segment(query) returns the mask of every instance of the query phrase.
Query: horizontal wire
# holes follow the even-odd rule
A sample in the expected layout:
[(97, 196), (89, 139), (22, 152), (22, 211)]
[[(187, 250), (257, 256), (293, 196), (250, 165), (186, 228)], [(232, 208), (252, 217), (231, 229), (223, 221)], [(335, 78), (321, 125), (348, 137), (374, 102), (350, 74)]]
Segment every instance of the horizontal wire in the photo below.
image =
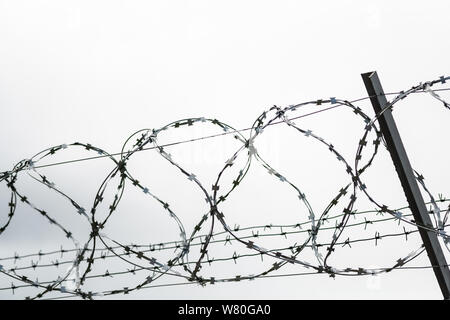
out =
[[(311, 275), (320, 275), (324, 276), (327, 273), (313, 272), (302, 272), (298, 273), (277, 274), (261, 276), (256, 279), (265, 279), (278, 278), (293, 277)], [(140, 289), (146, 289), (166, 287), (170, 287), (192, 285), (199, 285), (195, 282), (179, 282), (177, 283), (171, 283), (155, 285), (150, 285), (141, 287)], [(399, 267), (392, 270), (398, 271), (403, 270), (424, 270), (433, 268), (438, 267), (449, 267), (449, 264), (441, 266), (434, 265), (418, 266), (409, 266)], [(59, 300), (64, 299), (77, 298), (77, 296), (71, 295), (66, 295), (68, 296), (63, 296), (47, 298), (42, 300)], [(234, 278), (226, 278), (224, 279), (217, 279), (218, 283), (222, 283), (224, 281), (229, 280), (230, 282), (234, 280)], [(243, 279), (240, 281), (244, 280), (251, 281), (255, 279)], [(368, 274), (366, 276), (372, 276), (374, 275)], [(12, 289), (8, 288), (10, 290)]]
[[(228, 135), (238, 133), (249, 131), (253, 128), (250, 127), (227, 132), (216, 134), (190, 139), (178, 141), (170, 143), (163, 144), (158, 147), (149, 147), (140, 149), (135, 151), (136, 152), (152, 150), (156, 149), (160, 147), (168, 147), (177, 145), (209, 139)], [(35, 169), (48, 167), (67, 164), (85, 161), (98, 159), (105, 158), (113, 156), (118, 156), (122, 154), (122, 152), (117, 152), (106, 155), (102, 155), (82, 158), (64, 161), (34, 166)], [(317, 114), (326, 111), (334, 109), (344, 105), (338, 103), (337, 105), (333, 106), (313, 112), (288, 119), (289, 120), (294, 120)], [(367, 96), (350, 101), (352, 103), (363, 101), (371, 98), (371, 96)], [(284, 123), (284, 121), (280, 121), (269, 124), (269, 126)], [(385, 95), (393, 95), (401, 93), (399, 92), (395, 92), (391, 93), (385, 93)]]
[[(149, 247), (149, 249), (140, 251), (143, 252), (149, 252), (176, 249), (181, 247), (176, 245), (180, 243), (180, 241), (170, 241), (148, 245), (130, 244), (129, 247), (138, 248)], [(62, 250), (64, 251), (59, 250), (23, 255), (18, 255), (0, 258), (0, 261), (15, 260), (20, 260), (25, 258), (34, 257), (40, 258), (48, 255), (69, 253), (77, 251), (77, 249)], [(256, 229), (287, 228), (296, 228), (301, 225), (310, 224), (312, 221), (307, 221), (295, 224), (277, 225), (268, 225), (252, 226), (243, 228), (235, 229), (234, 232), (240, 232), (249, 230), (252, 231)], [(298, 230), (300, 231), (266, 234), (250, 235), (242, 238), (242, 239), (249, 238), (265, 237), (304, 233), (309, 231), (307, 230)], [(395, 216), (387, 218), (374, 220), (369, 220), (348, 224), (347, 227), (353, 227), (370, 224), (394, 220), (396, 220)], [(22, 267), (14, 268), (14, 270), (21, 270), (44, 267), (53, 267), (56, 265), (52, 262), (51, 264)], [(376, 210), (369, 210), (367, 211), (355, 212), (354, 215), (358, 215), (370, 213), (380, 213)], [(211, 243), (221, 243), (231, 241), (235, 241), (235, 239), (221, 239), (211, 241)], [(105, 259), (117, 256), (113, 255), (103, 256), (95, 257), (94, 260)], [(213, 233), (212, 237), (216, 237), (228, 233), (225, 231)], [(342, 214), (326, 218), (327, 221), (344, 216)], [(57, 265), (61, 265), (73, 262), (71, 261), (58, 261)], [(398, 211), (406, 209), (410, 207), (405, 206), (400, 208), (394, 209)], [(204, 238), (207, 235), (199, 235), (192, 239)], [(95, 250), (100, 252), (108, 250), (107, 247)], [(192, 247), (201, 245), (203, 243), (194, 243), (190, 245)], [(321, 230), (331, 230), (335, 227), (326, 227)], [(118, 249), (123, 248), (120, 246), (113, 247), (108, 248), (110, 249)], [(439, 202), (448, 202), (450, 199), (444, 199)], [(405, 217), (413, 216), (411, 214), (406, 214)], [(87, 251), (92, 251), (88, 247)], [(431, 202), (427, 202), (426, 204), (431, 204)], [(167, 246), (174, 244), (176, 246)], [(327, 245), (325, 244), (317, 244), (320, 245)], [(447, 210), (440, 210), (443, 212)]]
[[(223, 136), (231, 134), (249, 131), (253, 128), (244, 128), (233, 131), (217, 134), (206, 136), (169, 143), (160, 145), (159, 147), (168, 147), (187, 143), (194, 142), (217, 137)], [(117, 152), (107, 155), (103, 155), (83, 158), (64, 161), (36, 166), (33, 168), (41, 168), (72, 163), (103, 158), (111, 156), (117, 156), (122, 154), (121, 152)], [(288, 120), (294, 120), (317, 114), (326, 111), (334, 109), (338, 107), (343, 106), (343, 104), (338, 104), (335, 106), (333, 106), (316, 111), (303, 115), (287, 119)], [(368, 96), (348, 101), (352, 103), (363, 101), (375, 96)], [(146, 151), (155, 149), (158, 147), (150, 147), (137, 150), (134, 152)], [(392, 92), (383, 94), (387, 96), (390, 95), (397, 95), (402, 92)], [(449, 91), (450, 88), (442, 88), (440, 89), (433, 89), (433, 91)], [(280, 121), (269, 124), (270, 125), (274, 125), (284, 123), (284, 121)], [(424, 91), (412, 92), (415, 93), (427, 93)]]

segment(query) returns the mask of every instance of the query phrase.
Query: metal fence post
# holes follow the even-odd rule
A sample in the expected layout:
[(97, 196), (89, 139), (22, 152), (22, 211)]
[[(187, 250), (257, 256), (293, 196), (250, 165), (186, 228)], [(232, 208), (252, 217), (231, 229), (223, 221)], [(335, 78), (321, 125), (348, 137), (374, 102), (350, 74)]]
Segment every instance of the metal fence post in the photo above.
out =
[[(433, 227), (432, 223), (408, 158), (395, 122), (390, 109), (387, 109), (378, 119), (379, 124), (398, 175), (414, 218), (416, 222), (422, 225)], [(419, 227), (419, 232), (443, 295), (445, 299), (450, 299), (450, 271), (447, 265), (446, 260), (436, 234), (435, 233)], [(378, 114), (388, 103), (384, 94), (380, 81), (376, 72), (363, 73), (362, 76), (365, 86), (376, 114)]]

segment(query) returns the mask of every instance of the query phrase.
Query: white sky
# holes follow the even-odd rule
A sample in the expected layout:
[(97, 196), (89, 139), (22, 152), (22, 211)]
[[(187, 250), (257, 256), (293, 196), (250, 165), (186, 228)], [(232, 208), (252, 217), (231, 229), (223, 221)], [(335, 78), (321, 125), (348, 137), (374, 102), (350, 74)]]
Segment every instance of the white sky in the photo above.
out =
[[(78, 141), (90, 143), (116, 153), (130, 134), (142, 128), (159, 128), (172, 121), (189, 117), (216, 118), (236, 128), (247, 128), (265, 110), (275, 104), (283, 106), (331, 96), (350, 100), (366, 95), (360, 73), (377, 70), (386, 92), (398, 91), (449, 73), (448, 52), (450, 48), (448, 40), (450, 2), (444, 1), (192, 1), (0, 1), (0, 92), (1, 146), (0, 171), (9, 170), (17, 162), (51, 146)], [(309, 276), (223, 284), (202, 288), (198, 286), (146, 289), (128, 298), (173, 299), (218, 298), (263, 299), (355, 298), (360, 299), (440, 299), (441, 295), (432, 270), (394, 272), (376, 278)], [(448, 154), (442, 144), (448, 136), (449, 113), (433, 98), (420, 95), (401, 102), (394, 114), (413, 166), (424, 174), (434, 195), (440, 193), (449, 196)], [(294, 181), (302, 181), (318, 211), (323, 209), (336, 191), (348, 182), (342, 169), (318, 148), (284, 128), (261, 137), (261, 148), (269, 162)], [(289, 220), (283, 215), (290, 210), (289, 193), (257, 168), (223, 211), (232, 224), (248, 225)], [(136, 157), (136, 175), (151, 184), (155, 191), (179, 209), (188, 227), (200, 219), (205, 208), (202, 195), (185, 183), (185, 177), (175, 172), (154, 155)], [(353, 155), (363, 129), (351, 112), (338, 109), (297, 122), (332, 142), (338, 149)], [(159, 241), (158, 236), (169, 239), (167, 220), (144, 218), (139, 210), (159, 210), (156, 206), (146, 208), (142, 199), (124, 199), (122, 212), (137, 211), (113, 221), (111, 232), (125, 241)], [(0, 256), (38, 251), (41, 247), (58, 249), (62, 240), (34, 224), (23, 206), (9, 232), (0, 239)], [(90, 162), (48, 170), (49, 177), (56, 179), (88, 206), (99, 184), (110, 168), (108, 160)], [(232, 149), (225, 138), (219, 142), (206, 142), (173, 150), (209, 187)], [(336, 262), (341, 265), (390, 266), (418, 242), (406, 245), (402, 239), (389, 242), (381, 252), (372, 245), (342, 252)], [(388, 156), (384, 151), (372, 172), (367, 174), (367, 184), (381, 202), (396, 207), (406, 203)], [(23, 183), (50, 212), (63, 212), (64, 206), (45, 192)], [(264, 270), (258, 259), (241, 267), (244, 274)], [(7, 211), (8, 192), (1, 186), (2, 213)], [(219, 277), (228, 270), (225, 265), (206, 271)], [(184, 140), (186, 136), (168, 132), (168, 141)], [(185, 135), (194, 136), (217, 132), (197, 130)], [(90, 155), (82, 152), (74, 152), (63, 159)], [(373, 115), (370, 104), (360, 103), (364, 111)], [(0, 298), (18, 298), (4, 290)], [(359, 210), (374, 209), (363, 201)], [(417, 266), (429, 263), (423, 254)], [(374, 229), (358, 235), (374, 236)], [(10, 286), (10, 280), (5, 278), (0, 286)]]

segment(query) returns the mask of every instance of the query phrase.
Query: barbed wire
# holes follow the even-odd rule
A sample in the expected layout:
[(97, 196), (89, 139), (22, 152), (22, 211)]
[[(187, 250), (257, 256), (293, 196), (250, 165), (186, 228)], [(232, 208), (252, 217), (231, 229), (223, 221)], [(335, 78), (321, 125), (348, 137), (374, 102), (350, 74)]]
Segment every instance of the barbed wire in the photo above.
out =
[[(417, 233), (419, 228), (431, 231), (441, 238), (449, 251), (450, 238), (446, 231), (450, 206), (442, 210), (437, 204), (449, 201), (440, 195), (437, 201), (425, 184), (423, 175), (415, 172), (417, 181), (429, 199), (434, 226), (426, 226), (415, 222), (409, 213), (401, 212), (408, 208), (390, 209), (370, 194), (361, 177), (373, 163), (381, 144), (386, 147), (381, 133), (377, 126), (377, 120), (384, 112), (413, 93), (428, 93), (450, 110), (450, 105), (435, 92), (450, 90), (450, 88), (431, 89), (436, 85), (445, 83), (450, 77), (440, 77), (439, 79), (422, 83), (404, 91), (386, 94), (395, 96), (382, 111), (371, 118), (354, 104), (371, 97), (366, 97), (350, 101), (333, 97), (326, 99), (319, 99), (285, 107), (274, 106), (261, 114), (249, 128), (238, 130), (218, 120), (201, 117), (184, 119), (172, 122), (158, 129), (145, 129), (137, 131), (127, 138), (119, 153), (111, 153), (90, 144), (78, 142), (51, 147), (17, 163), (11, 171), (0, 172), (0, 182), (4, 182), (10, 191), (8, 216), (5, 223), (0, 227), (0, 235), (8, 228), (14, 216), (19, 201), (36, 212), (58, 229), (73, 245), (73, 249), (66, 249), (0, 258), (0, 261), (14, 260), (14, 266), (8, 269), (0, 264), (0, 274), (24, 284), (0, 288), (0, 291), (34, 287), (40, 291), (28, 299), (39, 299), (52, 292), (64, 293), (69, 297), (80, 297), (84, 299), (108, 295), (125, 294), (145, 288), (159, 286), (152, 283), (165, 276), (170, 276), (201, 285), (279, 276), (271, 274), (289, 264), (313, 270), (304, 274), (324, 273), (332, 277), (374, 275), (400, 269), (424, 252), (423, 244), (395, 261), (391, 266), (370, 269), (359, 267), (335, 267), (328, 262), (337, 246), (348, 246), (360, 242), (373, 242), (376, 246), (381, 239), (404, 236), (408, 241), (408, 235)], [(350, 182), (342, 186), (322, 212), (315, 212), (302, 189), (276, 170), (263, 159), (256, 148), (255, 142), (269, 126), (285, 124), (306, 138), (311, 139), (330, 151), (348, 174)], [(308, 220), (294, 224), (253, 226), (242, 228), (228, 224), (221, 206), (240, 185), (255, 162), (263, 167), (271, 176), (287, 185), (293, 191), (308, 214)], [(209, 208), (189, 234), (169, 203), (158, 196), (131, 174), (127, 164), (133, 155), (143, 150), (154, 150), (201, 191)], [(178, 228), (179, 240), (150, 245), (121, 243), (107, 235), (103, 229), (118, 207), (126, 188), (126, 183), (157, 202)], [(225, 162), (211, 188), (206, 187), (195, 174), (184, 169), (165, 148), (186, 143), (218, 137), (231, 134), (241, 145)], [(46, 167), (90, 160), (104, 157), (111, 160), (114, 166), (99, 187), (90, 210), (86, 210), (52, 181), (37, 170)], [(295, 120), (337, 108), (346, 107), (362, 120), (364, 127), (353, 164), (344, 158), (335, 146), (310, 130), (296, 125)], [(75, 238), (73, 232), (19, 190), (17, 184), (21, 173), (25, 173), (35, 181), (47, 187), (69, 202), (77, 214), (85, 219), (90, 224), (89, 237), (84, 243)], [(257, 274), (240, 275), (230, 278), (205, 277), (201, 272), (203, 265), (237, 260), (248, 257), (268, 257), (276, 262)], [(91, 279), (135, 274), (143, 270), (147, 275), (138, 285), (103, 291), (84, 291), (85, 283)], [(200, 124), (209, 125), (220, 129), (222, 133), (166, 144), (159, 144), (159, 133)], [(342, 240), (343, 231), (353, 227), (377, 224), (388, 221), (402, 222), (403, 232), (385, 233), (375, 232), (375, 236)], [(99, 154), (97, 156), (40, 165), (42, 161), (66, 150), (80, 148)], [(21, 272), (45, 268), (56, 267), (69, 264), (67, 271), (56, 279), (43, 281), (33, 280)], [(290, 235), (303, 233), (307, 237), (303, 242), (277, 248), (267, 249), (256, 242), (265, 237), (286, 238)], [(253, 253), (238, 253), (234, 251), (233, 255), (219, 258), (211, 258), (210, 247), (217, 244), (230, 245), (234, 242), (242, 244)], [(105, 260), (116, 258), (130, 266), (126, 270), (91, 274), (96, 261)], [(106, 195), (107, 186), (118, 179), (116, 190), (103, 218), (97, 213)], [(74, 259), (39, 264), (41, 257), (75, 252)], [(357, 213), (354, 204), (362, 193), (376, 209)], [(225, 174), (237, 163), (242, 158), (244, 163), (231, 184), (223, 182)], [(373, 219), (350, 223), (349, 218), (375, 212), (389, 218)], [(171, 249), (175, 255), (167, 261), (154, 258), (151, 252)], [(324, 108), (302, 115), (295, 115), (296, 111), (307, 106), (321, 106)], [(367, 147), (370, 136), (374, 149), (363, 163), (363, 154)], [(20, 266), (15, 263), (25, 258), (39, 258), (28, 266)], [(315, 260), (306, 260), (302, 256), (306, 248), (312, 249)], [(332, 233), (330, 241), (319, 241), (318, 236), (328, 230)], [(188, 259), (193, 247), (199, 247), (199, 255), (193, 262)], [(340, 214), (330, 215), (341, 201), (345, 207)], [(223, 231), (215, 231), (217, 225), (222, 227)], [(279, 228), (280, 232), (274, 232), (272, 228)]]
[[(262, 226), (253, 226), (241, 228), (238, 225), (233, 228), (235, 232), (251, 231), (251, 234), (240, 236), (241, 239), (251, 238), (276, 237), (280, 236), (287, 237), (287, 235), (311, 232), (310, 230), (302, 229), (302, 225), (309, 224), (309, 221), (295, 224), (275, 225), (271, 224)], [(51, 263), (43, 264), (38, 264), (42, 257), (59, 254), (62, 259), (64, 254), (76, 251), (76, 249), (63, 249), (62, 246), (59, 250), (47, 252), (38, 251), (38, 253), (21, 255), (15, 252), (14, 256), (0, 258), (0, 261), (14, 260), (15, 265), (17, 261), (27, 258), (35, 258), (39, 260), (35, 261), (31, 260), (31, 265), (24, 267), (15, 267), (8, 270), (12, 271), (50, 267), (57, 267), (66, 264), (72, 263), (72, 260), (65, 260), (61, 261), (55, 260)], [(176, 249), (180, 249), (180, 244), (176, 241), (171, 241), (154, 244), (128, 244), (125, 248), (141, 249), (140, 252), (150, 252)], [(386, 218), (370, 220), (366, 218), (362, 221), (358, 221), (347, 225), (346, 227), (366, 226), (388, 221), (399, 220), (394, 217), (388, 217)], [(222, 243), (226, 245), (236, 240), (228, 236), (220, 239), (215, 239), (219, 236), (228, 234), (224, 231), (213, 233), (211, 243)], [(102, 254), (92, 259), (94, 260), (113, 258), (116, 255), (109, 255), (104, 252), (110, 249), (121, 249), (121, 246), (114, 246), (110, 248), (105, 247), (95, 249)], [(198, 235), (192, 239), (201, 241), (192, 242), (190, 246), (193, 247), (202, 245), (201, 238), (206, 235)], [(370, 210), (361, 212), (352, 212), (353, 216), (371, 213), (381, 213), (378, 211)], [(396, 235), (405, 235), (407, 240), (407, 235), (417, 232), (419, 230), (408, 231), (404, 228), (404, 232), (395, 234)], [(356, 240), (348, 240), (340, 244), (347, 245), (355, 242), (366, 241), (363, 239), (358, 239)], [(260, 228), (265, 232), (276, 228), (280, 228), (280, 232), (260, 233)], [(332, 220), (344, 216), (342, 215), (331, 216), (326, 219), (329, 224)], [(376, 231), (376, 237), (370, 240), (378, 240), (383, 237)], [(324, 227), (321, 230), (334, 230), (334, 226)], [(125, 249), (121, 255), (127, 256), (131, 253)], [(276, 250), (294, 250), (295, 246)], [(449, 202), (450, 199), (440, 199), (439, 202)], [(407, 209), (408, 207), (397, 208), (396, 211)], [(404, 214), (405, 218), (413, 215), (411, 214)], [(329, 244), (316, 244), (319, 247)], [(217, 261), (217, 259), (212, 259), (207, 262)], [(286, 231), (286, 229), (291, 229), (294, 231)], [(91, 251), (91, 247), (86, 250)], [(428, 213), (433, 214), (432, 210)], [(439, 210), (442, 212), (448, 210)], [(229, 260), (234, 258), (226, 258)]]

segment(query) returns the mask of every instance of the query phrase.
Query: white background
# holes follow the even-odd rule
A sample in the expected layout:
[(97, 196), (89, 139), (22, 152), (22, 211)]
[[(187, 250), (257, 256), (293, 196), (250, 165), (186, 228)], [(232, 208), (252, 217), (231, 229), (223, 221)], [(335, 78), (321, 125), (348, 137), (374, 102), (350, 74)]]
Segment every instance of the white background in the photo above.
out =
[[(116, 153), (130, 134), (141, 128), (157, 128), (177, 119), (202, 116), (216, 118), (237, 128), (248, 128), (262, 112), (275, 104), (282, 106), (333, 96), (350, 100), (367, 95), (359, 74), (376, 69), (386, 92), (398, 91), (449, 73), (448, 42), (450, 4), (446, 1), (86, 1), (2, 1), (0, 5), (0, 94), (1, 146), (0, 171), (9, 170), (16, 163), (50, 146), (77, 141), (87, 142)], [(381, 276), (376, 279), (317, 276), (257, 280), (252, 282), (230, 283), (204, 287), (193, 286), (147, 289), (129, 298), (172, 299), (221, 298), (314, 299), (440, 299), (441, 295), (432, 270), (422, 271), (404, 270)], [(434, 195), (441, 193), (448, 195), (447, 141), (450, 116), (440, 103), (428, 96), (419, 95), (401, 102), (395, 116), (414, 167), (424, 174)], [(312, 203), (322, 211), (337, 189), (347, 183), (345, 174), (328, 168), (329, 161), (316, 152), (316, 146), (296, 140), (282, 130), (269, 135), (261, 148), (267, 151), (268, 162), (308, 186)], [(236, 200), (225, 209), (245, 226), (282, 218), (284, 210), (277, 206), (276, 199), (284, 199), (284, 190), (265, 181), (266, 175), (256, 172)], [(300, 122), (353, 156), (363, 128), (349, 111), (338, 110)], [(43, 247), (59, 248), (60, 243), (28, 221), (24, 207), (18, 212), (10, 231), (0, 238), (0, 256), (8, 256), (15, 252), (31, 253)], [(143, 162), (139, 172), (149, 180), (158, 182), (157, 190), (172, 203), (176, 203), (188, 221), (202, 205), (203, 197), (196, 191), (197, 200), (178, 181), (186, 181), (185, 176), (175, 175), (167, 181), (159, 170), (149, 171), (150, 162)], [(94, 179), (95, 173), (106, 163), (96, 159), (96, 164), (82, 164), (56, 169), (50, 177), (66, 181), (72, 193), (89, 203), (106, 169)], [(385, 152), (368, 182), (382, 203), (395, 207), (404, 205), (405, 201), (388, 156)], [(366, 246), (362, 255), (356, 256), (351, 249), (340, 255), (341, 265), (389, 266), (408, 252), (402, 239), (385, 247), (379, 258), (368, 261), (374, 246)], [(185, 160), (202, 172), (208, 187), (226, 158), (211, 160), (208, 155), (195, 158), (202, 148), (216, 148), (213, 154), (218, 153), (217, 145), (207, 143), (184, 152)], [(139, 229), (139, 214), (135, 220), (126, 218), (122, 236), (135, 235), (138, 229), (146, 238), (148, 231)], [(2, 212), (7, 212), (8, 191), (1, 187)], [(58, 213), (57, 203), (48, 200), (45, 207)], [(258, 269), (258, 259), (243, 268), (248, 271)], [(1, 291), (1, 298), (19, 298), (10, 291)], [(364, 112), (373, 114), (370, 104), (361, 103)], [(373, 209), (373, 205), (363, 202), (359, 210)], [(260, 210), (270, 210), (274, 217), (264, 217)], [(170, 141), (186, 139), (174, 132)], [(65, 158), (87, 156), (83, 152), (71, 154)], [(428, 264), (427, 257), (423, 255), (417, 265)], [(265, 203), (265, 191), (274, 198)], [(2, 286), (10, 286), (10, 279), (5, 279)], [(134, 202), (128, 208), (142, 208)], [(81, 177), (78, 171), (92, 174)], [(214, 270), (219, 277), (223, 269)], [(319, 171), (319, 176), (308, 174)]]

